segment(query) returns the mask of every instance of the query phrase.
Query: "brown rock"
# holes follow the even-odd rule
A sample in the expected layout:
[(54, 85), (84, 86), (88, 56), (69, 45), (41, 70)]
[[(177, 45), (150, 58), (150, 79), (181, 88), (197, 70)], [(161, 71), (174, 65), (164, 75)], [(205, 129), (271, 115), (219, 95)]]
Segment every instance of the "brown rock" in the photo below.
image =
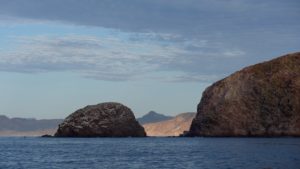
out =
[(107, 102), (109, 103), (102, 103), (97, 105), (87, 106), (82, 109), (80, 109), (73, 113), (65, 119), (63, 123), (60, 124), (58, 129), (55, 135), (57, 137), (142, 137), (146, 136), (144, 129), (136, 120), (134, 115), (131, 110), (127, 107), (119, 103)]
[(201, 101), (198, 107), (196, 118), (193, 120), (190, 131), (187, 135), (194, 136), (300, 136), (300, 53), (295, 53), (286, 55), (270, 61), (254, 65), (243, 69), (233, 74), (226, 78), (215, 83), (204, 91)]
[(188, 131), (190, 127), (192, 121), (196, 114), (194, 113), (182, 113), (171, 119), (159, 122), (152, 123), (148, 123), (143, 125), (148, 136), (178, 136), (184, 133), (184, 131)]

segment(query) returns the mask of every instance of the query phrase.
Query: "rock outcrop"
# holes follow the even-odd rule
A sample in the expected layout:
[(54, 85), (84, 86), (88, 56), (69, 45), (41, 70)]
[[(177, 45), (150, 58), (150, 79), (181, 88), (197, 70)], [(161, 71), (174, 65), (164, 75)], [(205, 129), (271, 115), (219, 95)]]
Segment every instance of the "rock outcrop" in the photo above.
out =
[(95, 105), (87, 106), (83, 108), (76, 111), (70, 115), (60, 124), (58, 129), (54, 136), (58, 137), (142, 137), (146, 136), (146, 134), (143, 127), (137, 122), (133, 113), (129, 108), (119, 103), (108, 102)]
[(159, 136), (163, 137), (168, 136), (179, 136), (183, 134), (184, 132), (189, 130), (191, 124), (194, 117), (195, 117), (196, 113), (182, 113), (176, 116), (171, 119), (163, 121), (151, 123), (144, 124), (143, 126), (148, 136)]
[(196, 116), (192, 123), (188, 136), (300, 136), (300, 53), (296, 53), (286, 55), (270, 61), (247, 67), (233, 74), (228, 77), (213, 84), (204, 91), (201, 101), (198, 106)]

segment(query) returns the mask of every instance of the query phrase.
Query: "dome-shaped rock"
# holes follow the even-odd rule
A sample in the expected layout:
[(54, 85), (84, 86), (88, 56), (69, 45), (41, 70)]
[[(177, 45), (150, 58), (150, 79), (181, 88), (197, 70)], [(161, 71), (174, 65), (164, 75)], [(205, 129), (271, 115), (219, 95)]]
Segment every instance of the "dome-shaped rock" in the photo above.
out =
[(109, 102), (95, 105), (90, 105), (76, 111), (70, 115), (60, 124), (58, 129), (55, 135), (57, 137), (142, 137), (146, 136), (146, 134), (143, 127), (137, 122), (133, 113), (129, 108), (119, 103)]
[(197, 114), (191, 125), (189, 136), (300, 136), (300, 53), (294, 53), (277, 58), (270, 61), (250, 66), (239, 71), (222, 80), (215, 83), (206, 89), (203, 93), (201, 101), (198, 106)]

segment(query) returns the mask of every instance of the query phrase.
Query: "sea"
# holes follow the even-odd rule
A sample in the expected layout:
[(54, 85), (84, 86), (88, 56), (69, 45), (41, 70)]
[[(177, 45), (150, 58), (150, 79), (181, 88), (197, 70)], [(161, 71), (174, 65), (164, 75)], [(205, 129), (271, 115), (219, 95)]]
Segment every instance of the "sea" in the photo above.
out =
[(159, 138), (152, 137), (142, 138), (53, 138), (31, 137), (0, 137), (0, 169), (107, 169), (191, 169), (300, 169), (300, 138), (204, 138), (200, 137), (190, 138), (173, 137)]

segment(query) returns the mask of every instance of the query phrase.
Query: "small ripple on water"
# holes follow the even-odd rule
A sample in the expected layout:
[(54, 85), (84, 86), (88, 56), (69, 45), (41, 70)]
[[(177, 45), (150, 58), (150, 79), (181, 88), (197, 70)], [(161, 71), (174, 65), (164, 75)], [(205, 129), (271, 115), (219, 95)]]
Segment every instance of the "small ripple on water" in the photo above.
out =
[(5, 138), (1, 137), (0, 140), (0, 168), (29, 168), (33, 169), (42, 168), (102, 168), (191, 168), (207, 168), (211, 169), (218, 168), (224, 169), (231, 168), (259, 169), (266, 168), (278, 169), (282, 168), (299, 169), (300, 163), (300, 138), (205, 138), (85, 138)]

